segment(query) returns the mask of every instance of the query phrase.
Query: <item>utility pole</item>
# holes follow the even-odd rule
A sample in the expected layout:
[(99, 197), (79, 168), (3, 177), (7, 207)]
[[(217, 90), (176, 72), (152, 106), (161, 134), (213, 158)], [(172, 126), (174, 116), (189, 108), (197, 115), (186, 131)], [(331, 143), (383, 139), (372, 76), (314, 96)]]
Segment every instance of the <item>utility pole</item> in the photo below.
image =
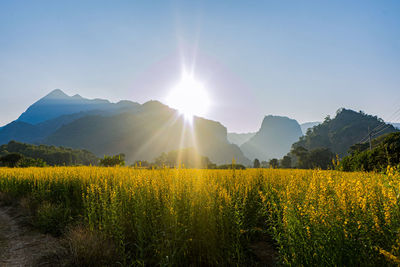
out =
[(370, 152), (372, 150), (372, 146), (371, 137), (370, 127), (368, 125), (368, 130), (369, 142), (369, 146)]

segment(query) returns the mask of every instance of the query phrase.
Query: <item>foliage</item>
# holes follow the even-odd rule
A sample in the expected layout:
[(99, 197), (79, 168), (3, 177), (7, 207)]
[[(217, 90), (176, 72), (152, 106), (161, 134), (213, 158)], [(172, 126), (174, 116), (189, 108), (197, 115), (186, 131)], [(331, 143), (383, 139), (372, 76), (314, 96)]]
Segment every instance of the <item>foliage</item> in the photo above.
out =
[(371, 171), (386, 171), (387, 166), (396, 166), (400, 164), (400, 133), (393, 133), (381, 137), (374, 140), (373, 144), (373, 148), (370, 152), (369, 148), (369, 144), (357, 144), (351, 147), (350, 155), (346, 157), (340, 162), (340, 166), (342, 170), (347, 171), (354, 171), (358, 170)]
[(185, 148), (183, 149), (171, 151), (167, 153), (163, 153), (154, 160), (154, 164), (159, 167), (175, 167), (198, 168), (208, 168), (212, 163), (208, 157), (201, 156), (194, 148)]
[(254, 158), (253, 167), (254, 168), (260, 168), (261, 165), (259, 160), (256, 158), (255, 160)]
[(36, 160), (36, 163), (30, 162), (40, 166), (38, 159), (44, 162), (51, 166), (55, 166), (86, 165), (97, 165), (98, 160), (96, 156), (90, 152), (85, 150), (75, 150), (67, 148), (51, 146), (41, 145), (34, 145), (21, 143), (14, 141), (10, 141), (8, 144), (0, 146), (0, 157), (10, 153), (17, 153), (22, 155), (26, 158), (31, 158)]
[(247, 168), (244, 165), (240, 164), (222, 164), (224, 165), (220, 165), (216, 166), (216, 169), (233, 169), (240, 170), (244, 170)]
[(274, 168), (274, 169), (279, 167), (279, 163), (278, 159), (274, 158), (275, 159), (271, 159), (269, 162), (269, 164), (270, 168)]
[(100, 160), (100, 166), (108, 167), (121, 166), (125, 166), (125, 155), (123, 154), (117, 154), (119, 155), (110, 156), (104, 155), (104, 158)]
[(368, 135), (369, 131), (378, 128), (379, 130), (373, 132), (375, 138), (376, 137), (389, 133), (398, 131), (391, 125), (385, 124), (383, 120), (375, 116), (367, 115), (361, 111), (359, 112), (342, 108), (337, 111), (335, 118), (331, 119), (328, 115), (323, 123), (313, 127), (307, 131), (306, 135), (302, 136), (299, 141), (293, 144), (292, 149), (296, 149), (298, 147), (303, 147), (310, 151), (319, 148), (328, 148), (335, 154), (337, 154), (341, 157), (345, 156), (351, 146), (359, 142)]
[[(275, 242), (281, 264), (300, 266), (383, 266), (394, 265), (400, 260), (400, 211), (399, 206), (400, 174), (390, 167), (386, 174), (370, 173), (350, 173), (334, 171), (261, 169), (231, 170), (164, 169), (156, 170), (125, 168), (75, 167), (57, 167), (53, 168), (0, 168), (0, 192), (18, 198), (29, 197), (38, 203), (37, 214), (41, 225), (56, 229), (61, 226), (53, 222), (71, 220), (75, 224), (83, 224), (84, 228), (68, 236), (79, 260), (81, 254), (91, 254), (80, 245), (87, 245), (95, 249), (98, 242), (106, 242), (108, 247), (104, 249), (105, 265), (116, 265), (114, 254), (118, 256), (119, 264), (125, 266), (133, 265), (214, 266), (242, 266), (255, 265), (250, 246), (258, 238), (269, 235)], [(103, 256), (98, 253), (92, 253), (86, 260)]]
[(327, 148), (317, 148), (309, 151), (303, 147), (299, 146), (293, 149), (290, 153), (297, 157), (297, 163), (296, 167), (302, 169), (317, 169), (315, 168), (324, 169), (333, 169), (333, 160), (335, 159), (335, 155)]
[(4, 164), (4, 166), (10, 167), (12, 168), (17, 167), (19, 162), (24, 158), (24, 156), (18, 153), (10, 153), (5, 155), (1, 157), (0, 158), (0, 163)]
[(291, 168), (292, 166), (292, 158), (290, 156), (286, 155), (286, 157), (285, 155), (281, 161), (281, 167), (284, 168)]

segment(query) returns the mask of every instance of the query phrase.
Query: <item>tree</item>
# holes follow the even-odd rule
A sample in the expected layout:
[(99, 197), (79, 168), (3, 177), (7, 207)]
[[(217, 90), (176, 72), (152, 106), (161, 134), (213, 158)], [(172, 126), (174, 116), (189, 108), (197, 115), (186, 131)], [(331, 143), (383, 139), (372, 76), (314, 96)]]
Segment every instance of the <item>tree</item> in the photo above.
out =
[(308, 156), (309, 163), (311, 166), (313, 168), (328, 169), (333, 167), (333, 161), (335, 158), (335, 154), (330, 151), (330, 149), (326, 148), (316, 148), (318, 149), (311, 150)]
[(13, 168), (18, 166), (18, 164), (24, 157), (24, 156), (18, 153), (10, 153), (6, 155), (5, 155), (0, 158), (0, 162), (1, 162), (6, 166)]
[(125, 164), (125, 155), (123, 154), (117, 154), (119, 155), (111, 156), (106, 156), (105, 154), (104, 158), (100, 160), (100, 165), (105, 167), (120, 166), (124, 166)]
[(299, 146), (292, 149), (291, 153), (297, 157), (297, 163), (296, 168), (307, 169), (316, 168), (325, 169), (330, 168), (334, 165), (332, 161), (335, 157), (335, 154), (331, 152), (330, 148), (317, 148), (309, 151), (303, 147)]
[(260, 168), (260, 162), (257, 158), (255, 159), (254, 160), (253, 167), (256, 168)]
[(46, 162), (45, 162), (41, 159), (35, 159), (27, 157), (24, 158), (18, 162), (18, 167), (45, 167), (47, 166)]
[(301, 146), (296, 146), (298, 147), (293, 148), (291, 152), (291, 153), (297, 157), (297, 166), (298, 168), (307, 169), (310, 167), (308, 158), (308, 154), (309, 154), (308, 150)]
[(278, 159), (274, 158), (275, 159), (271, 159), (269, 162), (269, 166), (272, 168), (274, 168), (274, 169), (279, 167), (279, 164)]
[(290, 156), (286, 155), (286, 157), (285, 155), (281, 161), (281, 167), (284, 168), (289, 168), (293, 167), (291, 166), (292, 164), (292, 160)]

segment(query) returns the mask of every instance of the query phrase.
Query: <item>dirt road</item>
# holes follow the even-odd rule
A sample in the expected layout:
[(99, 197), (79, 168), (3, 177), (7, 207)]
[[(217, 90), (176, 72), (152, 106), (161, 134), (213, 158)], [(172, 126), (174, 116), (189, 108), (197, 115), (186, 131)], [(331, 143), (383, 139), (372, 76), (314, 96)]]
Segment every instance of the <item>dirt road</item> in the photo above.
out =
[(0, 206), (0, 267), (23, 266), (58, 266), (59, 259), (57, 259), (56, 253), (60, 247), (57, 240), (50, 236), (39, 233), (22, 224), (21, 216), (12, 212), (12, 208), (8, 207)]

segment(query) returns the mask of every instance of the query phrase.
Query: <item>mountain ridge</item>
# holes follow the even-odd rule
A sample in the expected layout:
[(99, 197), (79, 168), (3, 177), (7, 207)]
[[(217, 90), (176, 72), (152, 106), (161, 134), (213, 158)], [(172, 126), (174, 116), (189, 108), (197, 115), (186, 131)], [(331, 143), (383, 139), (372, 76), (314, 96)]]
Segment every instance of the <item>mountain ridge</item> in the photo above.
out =
[(141, 104), (130, 101), (121, 101), (117, 103), (111, 103), (110, 101), (102, 99), (90, 99), (84, 98), (78, 94), (73, 96), (69, 96), (59, 89), (55, 89), (48, 94), (29, 106), (27, 110), (20, 115), (17, 121), (20, 121), (32, 124), (37, 124), (63, 115), (67, 115), (94, 110), (101, 110), (107, 112), (113, 111), (130, 106), (131, 109)]
[(259, 131), (246, 142), (241, 145), (240, 147), (246, 157), (252, 160), (256, 158), (260, 160), (269, 160), (273, 158), (280, 158), (290, 151), (290, 146), (302, 136), (302, 132), (300, 126), (296, 120), (288, 118), (289, 117), (268, 115), (264, 117)]

